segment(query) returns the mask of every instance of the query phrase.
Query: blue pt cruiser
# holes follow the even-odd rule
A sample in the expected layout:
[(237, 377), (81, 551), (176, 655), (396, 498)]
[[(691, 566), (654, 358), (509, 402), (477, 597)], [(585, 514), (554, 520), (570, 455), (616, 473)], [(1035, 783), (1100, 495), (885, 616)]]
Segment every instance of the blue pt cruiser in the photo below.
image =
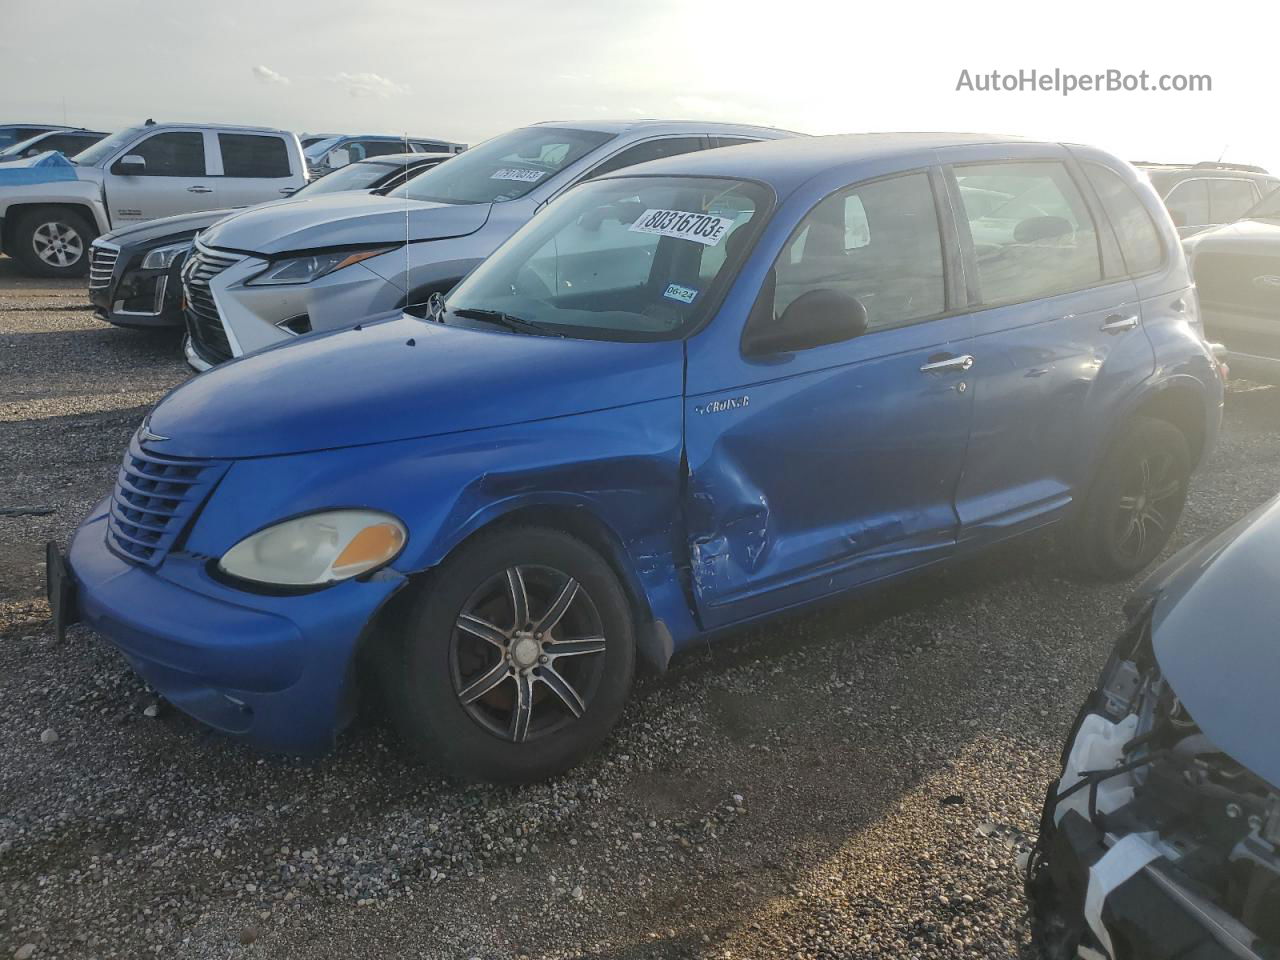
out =
[(704, 635), (905, 574), (1054, 523), (1078, 565), (1100, 577), (1130, 577), (1159, 554), (1180, 514), (1193, 468), (1207, 456), (1219, 428), (1223, 391), (1175, 230), (1152, 188), (1127, 164), (1089, 147), (964, 135), (851, 135), (740, 146), (663, 160), (589, 182), (549, 206), (448, 295), (423, 309), (252, 355), (182, 385), (157, 406), (130, 443), (113, 493), (93, 509), (63, 556), (51, 547), (49, 583), (57, 630), (79, 618), (117, 645), (151, 686), (199, 720), (265, 748), (299, 753), (328, 747), (364, 694), (386, 704), (407, 746), (465, 777), (522, 782), (561, 772), (600, 744), (621, 712), (638, 656), (659, 666)]

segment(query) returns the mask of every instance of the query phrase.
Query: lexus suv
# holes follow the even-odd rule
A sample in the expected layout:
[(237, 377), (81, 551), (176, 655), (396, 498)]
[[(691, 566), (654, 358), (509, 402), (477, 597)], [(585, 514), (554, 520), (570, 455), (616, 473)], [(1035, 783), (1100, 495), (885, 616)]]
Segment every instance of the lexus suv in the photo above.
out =
[(622, 123), (545, 124), (512, 130), (470, 150), (383, 197), (347, 196), (303, 204), (280, 204), (230, 217), (202, 235), (184, 273), (189, 325), (186, 359), (197, 370), (309, 332), (347, 327), (367, 317), (427, 300), (432, 293), (446, 291), (546, 204), (573, 185), (632, 164), (671, 155), (786, 136), (784, 131), (728, 124), (638, 121)]
[[(1195, 296), (1175, 230), (1149, 183), (1124, 162), (1087, 147), (971, 135), (886, 134), (790, 139), (677, 156), (600, 175), (551, 202), (453, 290), (424, 308), (252, 354), (186, 382), (153, 409), (128, 445), (114, 490), (90, 511), (64, 555), (51, 543), (47, 567), (56, 634), (77, 617), (115, 643), (151, 686), (207, 725), (269, 749), (298, 753), (328, 748), (366, 693), (387, 705), (406, 747), (467, 778), (527, 782), (565, 770), (601, 743), (621, 713), (638, 658), (656, 665), (730, 627), (869, 587), (1053, 525), (1080, 570), (1126, 579), (1153, 561), (1177, 523), (1193, 471), (1216, 441), (1223, 393), (1216, 362), (1199, 329)], [(467, 153), (414, 182), (463, 164)]]

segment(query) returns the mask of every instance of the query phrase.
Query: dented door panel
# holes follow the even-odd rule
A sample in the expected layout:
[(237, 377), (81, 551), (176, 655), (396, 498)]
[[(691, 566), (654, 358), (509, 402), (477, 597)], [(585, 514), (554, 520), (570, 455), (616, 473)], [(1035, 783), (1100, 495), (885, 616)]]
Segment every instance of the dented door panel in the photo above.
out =
[(968, 317), (956, 316), (886, 331), (760, 363), (742, 362), (754, 382), (735, 390), (688, 396), (685, 407), (686, 450), (689, 472), (686, 505), (692, 587), (698, 614), (705, 627), (717, 627), (842, 590), (940, 559), (954, 546), (958, 524), (952, 501), (964, 460), (971, 407), (966, 374), (927, 374), (919, 369), (933, 358), (958, 351), (969, 329)]

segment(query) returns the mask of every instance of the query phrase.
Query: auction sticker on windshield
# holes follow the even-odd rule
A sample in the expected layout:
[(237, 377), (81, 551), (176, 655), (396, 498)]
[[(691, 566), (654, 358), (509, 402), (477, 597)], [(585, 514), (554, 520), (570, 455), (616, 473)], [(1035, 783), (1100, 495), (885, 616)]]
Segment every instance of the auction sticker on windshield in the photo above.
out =
[(631, 231), (685, 239), (710, 246), (718, 245), (734, 222), (733, 218), (676, 210), (648, 209), (629, 227)]
[(545, 176), (545, 171), (531, 169), (511, 168), (502, 168), (497, 170), (491, 175), (490, 179), (526, 182), (535, 182)]

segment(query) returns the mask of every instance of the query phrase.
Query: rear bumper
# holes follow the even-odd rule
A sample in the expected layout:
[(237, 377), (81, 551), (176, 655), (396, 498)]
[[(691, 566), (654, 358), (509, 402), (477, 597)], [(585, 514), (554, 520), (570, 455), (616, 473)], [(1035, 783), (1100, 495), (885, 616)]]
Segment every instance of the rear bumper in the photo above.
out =
[(174, 705), (209, 726), (269, 751), (310, 754), (329, 749), (354, 708), (353, 659), (360, 640), (381, 605), (405, 583), (401, 577), (341, 584), (313, 593), (289, 596), (267, 596), (238, 590), (210, 578), (204, 559), (172, 553), (156, 572), (120, 559), (106, 544), (106, 504), (103, 500), (74, 535), (67, 555), (78, 617), (118, 648), (141, 677)]

